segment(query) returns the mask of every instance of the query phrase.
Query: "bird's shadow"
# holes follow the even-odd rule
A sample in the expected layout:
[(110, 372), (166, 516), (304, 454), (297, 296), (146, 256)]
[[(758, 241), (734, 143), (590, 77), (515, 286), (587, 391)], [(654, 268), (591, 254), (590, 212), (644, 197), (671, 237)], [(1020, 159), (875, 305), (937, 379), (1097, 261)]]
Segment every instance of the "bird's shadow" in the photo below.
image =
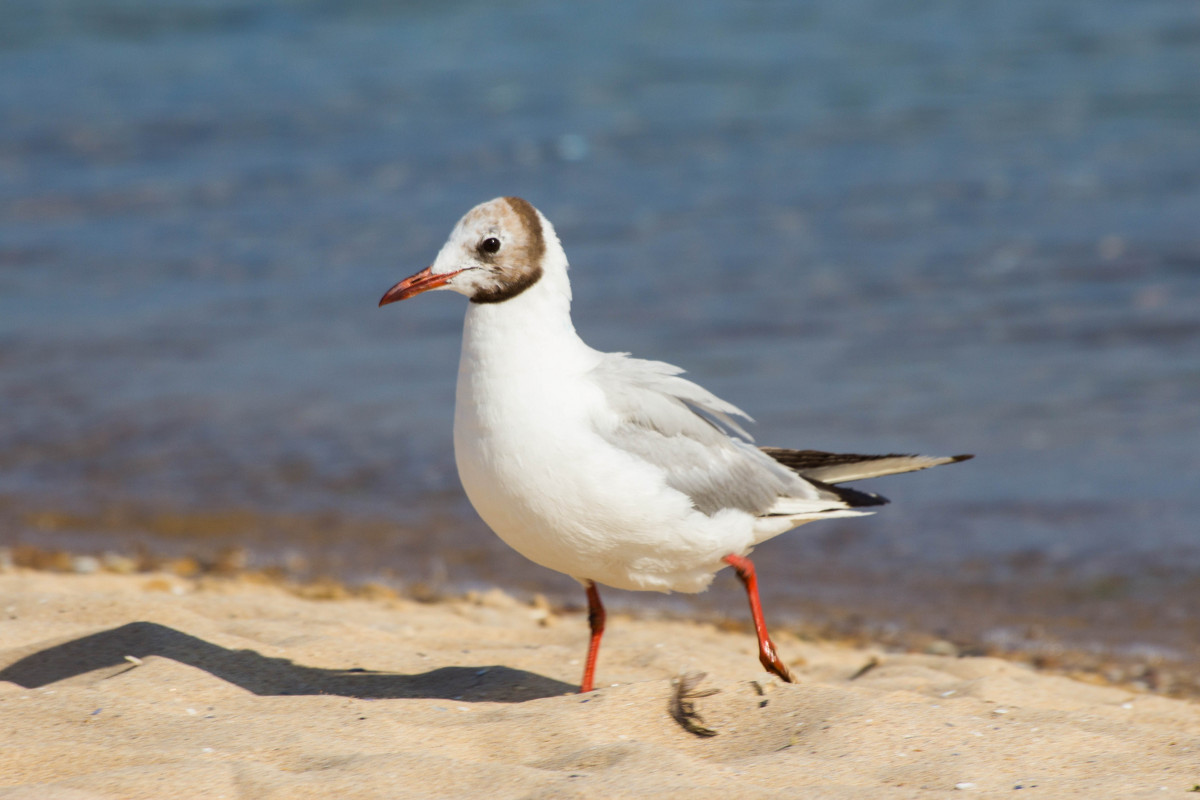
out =
[(115, 671), (110, 677), (136, 667), (137, 661), (154, 655), (195, 667), (258, 695), (331, 695), (367, 699), (400, 698), (437, 698), (471, 702), (521, 702), (568, 693), (578, 688), (540, 675), (503, 666), (444, 667), (417, 674), (390, 673), (357, 669), (331, 669), (303, 666), (286, 659), (267, 657), (251, 650), (231, 650), (161, 624), (138, 621), (37, 649), (0, 669), (0, 681), (10, 681), (27, 688), (36, 688), (99, 670)]

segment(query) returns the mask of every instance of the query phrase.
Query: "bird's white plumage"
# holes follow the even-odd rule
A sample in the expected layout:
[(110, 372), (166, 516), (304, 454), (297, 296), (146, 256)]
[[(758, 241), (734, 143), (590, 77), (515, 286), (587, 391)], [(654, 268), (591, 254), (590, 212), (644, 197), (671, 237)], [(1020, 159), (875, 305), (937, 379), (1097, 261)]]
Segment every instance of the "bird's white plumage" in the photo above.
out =
[[(747, 554), (753, 545), (810, 520), (864, 514), (777, 463), (748, 442), (732, 417), (744, 413), (679, 375), (675, 366), (595, 351), (578, 337), (571, 320), (567, 259), (550, 223), (531, 207), (501, 198), (472, 209), (455, 229), (428, 272), (448, 279), (440, 286), (477, 298), (482, 286), (502, 301), (472, 302), (466, 315), (457, 389), (454, 434), (456, 463), (467, 495), (480, 516), (508, 544), (534, 562), (574, 577), (620, 588), (694, 592), (706, 588), (727, 554)], [(537, 278), (508, 296), (494, 287), (525, 281), (535, 271)], [(499, 253), (487, 254), (481, 244), (490, 237), (503, 242)], [(538, 256), (536, 265), (505, 258), (508, 253)]]

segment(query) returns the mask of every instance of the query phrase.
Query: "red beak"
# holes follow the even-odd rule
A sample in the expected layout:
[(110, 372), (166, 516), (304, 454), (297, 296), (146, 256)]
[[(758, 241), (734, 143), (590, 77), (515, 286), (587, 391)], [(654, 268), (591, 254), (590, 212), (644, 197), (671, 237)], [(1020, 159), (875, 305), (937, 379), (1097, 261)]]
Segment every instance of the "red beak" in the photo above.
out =
[(431, 266), (423, 270), (397, 283), (386, 292), (379, 301), (379, 306), (407, 299), (421, 293), (444, 285), (462, 270), (441, 274), (431, 274)]

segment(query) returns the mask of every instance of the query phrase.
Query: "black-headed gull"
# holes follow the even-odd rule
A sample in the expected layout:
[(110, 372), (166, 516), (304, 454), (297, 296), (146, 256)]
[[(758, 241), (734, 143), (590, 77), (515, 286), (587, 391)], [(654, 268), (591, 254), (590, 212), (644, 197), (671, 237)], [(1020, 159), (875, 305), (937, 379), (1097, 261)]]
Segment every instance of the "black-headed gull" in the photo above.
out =
[(756, 447), (733, 417), (749, 418), (744, 412), (683, 377), (674, 365), (593, 350), (577, 336), (570, 314), (571, 293), (566, 256), (550, 222), (523, 198), (503, 197), (476, 206), (459, 221), (431, 266), (394, 285), (379, 301), (380, 306), (432, 290), (451, 289), (468, 297), (456, 395), (454, 449), (460, 480), (473, 507), (500, 538), (530, 560), (578, 579), (587, 590), (591, 638), (580, 692), (591, 691), (605, 615), (596, 584), (631, 590), (700, 592), (726, 564), (732, 566), (746, 587), (764, 668), (788, 682), (794, 680), (768, 636), (760, 606), (754, 568), (747, 556), (756, 544), (813, 520), (861, 515), (886, 502), (881, 496), (839, 486), (844, 482), (921, 469), (962, 460), (971, 456), (853, 455)]

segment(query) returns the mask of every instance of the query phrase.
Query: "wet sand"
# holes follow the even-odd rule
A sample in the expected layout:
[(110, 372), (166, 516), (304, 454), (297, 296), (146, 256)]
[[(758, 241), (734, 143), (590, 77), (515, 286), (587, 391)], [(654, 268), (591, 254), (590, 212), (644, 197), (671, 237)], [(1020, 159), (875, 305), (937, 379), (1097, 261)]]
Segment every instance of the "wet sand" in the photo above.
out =
[[(427, 604), (379, 588), (349, 596), (335, 586), (312, 585), (296, 590), (251, 577), (187, 579), (174, 574), (74, 575), (11, 568), (0, 576), (0, 798), (281, 797), (787, 797), (940, 796), (956, 791), (988, 797), (1026, 787), (1053, 797), (1185, 794), (1200, 782), (1200, 705), (1120, 687), (1092, 685), (999, 659), (888, 653), (881, 648), (802, 640), (782, 632), (777, 643), (801, 682), (785, 685), (759, 670), (752, 636), (707, 624), (612, 615), (598, 672), (598, 692), (575, 695), (587, 627), (582, 615), (519, 602), (498, 591)], [(678, 678), (701, 672), (707, 673), (680, 703)]]

